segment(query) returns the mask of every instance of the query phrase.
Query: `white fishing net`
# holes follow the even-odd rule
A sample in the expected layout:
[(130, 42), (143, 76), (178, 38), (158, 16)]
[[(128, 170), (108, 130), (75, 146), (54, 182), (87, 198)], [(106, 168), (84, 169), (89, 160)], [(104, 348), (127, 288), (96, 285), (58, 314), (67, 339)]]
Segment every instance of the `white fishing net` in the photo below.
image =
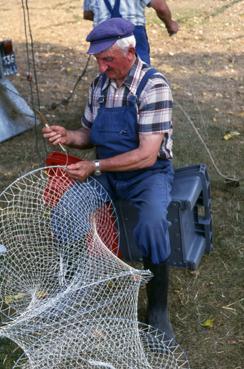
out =
[(0, 194), (0, 310), (4, 319), (0, 331), (0, 338), (7, 338), (14, 341), (24, 352), (14, 365), (14, 369), (139, 369), (160, 368), (169, 369), (188, 368), (188, 363), (183, 352), (177, 344), (149, 326), (138, 324), (137, 318), (138, 296), (140, 285), (150, 279), (150, 272), (132, 268), (116, 256), (119, 243), (116, 211), (110, 198), (101, 185), (94, 178), (89, 178), (84, 182), (75, 182), (67, 177), (62, 167), (48, 167), (33, 171), (18, 179)]

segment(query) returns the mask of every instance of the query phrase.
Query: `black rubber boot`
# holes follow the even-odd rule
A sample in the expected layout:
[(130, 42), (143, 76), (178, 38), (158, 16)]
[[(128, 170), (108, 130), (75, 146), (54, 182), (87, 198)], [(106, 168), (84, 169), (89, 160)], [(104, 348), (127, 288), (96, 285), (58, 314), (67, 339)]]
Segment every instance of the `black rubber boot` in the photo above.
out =
[(146, 287), (147, 289), (148, 304), (147, 313), (147, 323), (157, 329), (164, 332), (170, 338), (175, 339), (175, 335), (169, 318), (167, 302), (168, 296), (168, 292), (169, 276), (168, 267), (167, 263), (163, 262), (159, 264), (152, 264), (149, 260), (145, 259), (144, 262), (144, 268), (150, 270), (154, 275), (148, 283)]

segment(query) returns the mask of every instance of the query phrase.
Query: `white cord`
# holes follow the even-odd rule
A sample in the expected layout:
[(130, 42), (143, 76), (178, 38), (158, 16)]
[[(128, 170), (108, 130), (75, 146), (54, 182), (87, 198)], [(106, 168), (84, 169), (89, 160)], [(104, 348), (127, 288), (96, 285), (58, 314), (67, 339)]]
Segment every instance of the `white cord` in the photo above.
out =
[(223, 174), (220, 170), (216, 164), (214, 159), (209, 148), (208, 147), (205, 142), (195, 125), (188, 113), (186, 112), (180, 103), (176, 102), (175, 103), (179, 108), (185, 116), (191, 125), (201, 142), (209, 156), (210, 159), (218, 175), (225, 179), (225, 180), (233, 182), (239, 182), (240, 179), (235, 177), (230, 177)]

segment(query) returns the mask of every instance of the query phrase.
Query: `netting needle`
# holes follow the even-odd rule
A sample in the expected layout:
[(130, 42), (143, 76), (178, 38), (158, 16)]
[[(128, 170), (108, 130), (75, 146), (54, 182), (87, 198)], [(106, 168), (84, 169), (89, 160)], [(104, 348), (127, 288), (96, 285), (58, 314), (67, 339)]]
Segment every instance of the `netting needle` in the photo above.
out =
[[(46, 118), (42, 112), (36, 109), (35, 110), (35, 111), (38, 115), (42, 123), (45, 127), (49, 128), (50, 126)], [(65, 147), (60, 143), (58, 144), (60, 148), (61, 148), (63, 152), (66, 152), (67, 151)]]

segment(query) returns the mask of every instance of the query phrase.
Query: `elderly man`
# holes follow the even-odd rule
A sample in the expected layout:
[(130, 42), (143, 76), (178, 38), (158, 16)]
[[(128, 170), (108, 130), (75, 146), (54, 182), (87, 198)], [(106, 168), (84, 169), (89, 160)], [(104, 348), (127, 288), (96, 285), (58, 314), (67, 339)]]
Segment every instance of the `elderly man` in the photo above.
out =
[(77, 130), (69, 130), (57, 125), (42, 129), (44, 136), (54, 145), (61, 144), (82, 149), (95, 146), (96, 150), (96, 161), (84, 160), (68, 166), (67, 171), (72, 178), (82, 181), (91, 175), (95, 175), (104, 186), (113, 199), (123, 199), (131, 202), (138, 209), (138, 220), (134, 232), (135, 239), (144, 256), (144, 267), (151, 270), (154, 276), (147, 286), (148, 298), (148, 323), (157, 328), (166, 332), (172, 338), (174, 334), (168, 316), (167, 302), (168, 280), (168, 272), (167, 259), (170, 254), (170, 248), (168, 232), (167, 209), (171, 199), (170, 192), (173, 179), (172, 159), (172, 124), (171, 120), (172, 108), (172, 98), (169, 86), (164, 76), (143, 62), (135, 53), (135, 39), (133, 33), (134, 27), (132, 23), (121, 18), (111, 18), (101, 23), (94, 28), (87, 38), (90, 43), (88, 53), (95, 56), (100, 73), (90, 87), (89, 98), (82, 120), (82, 127)]
[(102, 0), (99, 2), (96, 0), (84, 0), (83, 11), (84, 19), (93, 20), (95, 26), (96, 25), (111, 17), (121, 17), (130, 21), (135, 25), (134, 32), (136, 40), (136, 50), (141, 59), (150, 65), (150, 50), (146, 28), (146, 20), (145, 13), (146, 7), (152, 7), (155, 11), (158, 17), (164, 24), (170, 36), (171, 36), (178, 32), (179, 27), (177, 22), (172, 19), (171, 12), (165, 0)]

